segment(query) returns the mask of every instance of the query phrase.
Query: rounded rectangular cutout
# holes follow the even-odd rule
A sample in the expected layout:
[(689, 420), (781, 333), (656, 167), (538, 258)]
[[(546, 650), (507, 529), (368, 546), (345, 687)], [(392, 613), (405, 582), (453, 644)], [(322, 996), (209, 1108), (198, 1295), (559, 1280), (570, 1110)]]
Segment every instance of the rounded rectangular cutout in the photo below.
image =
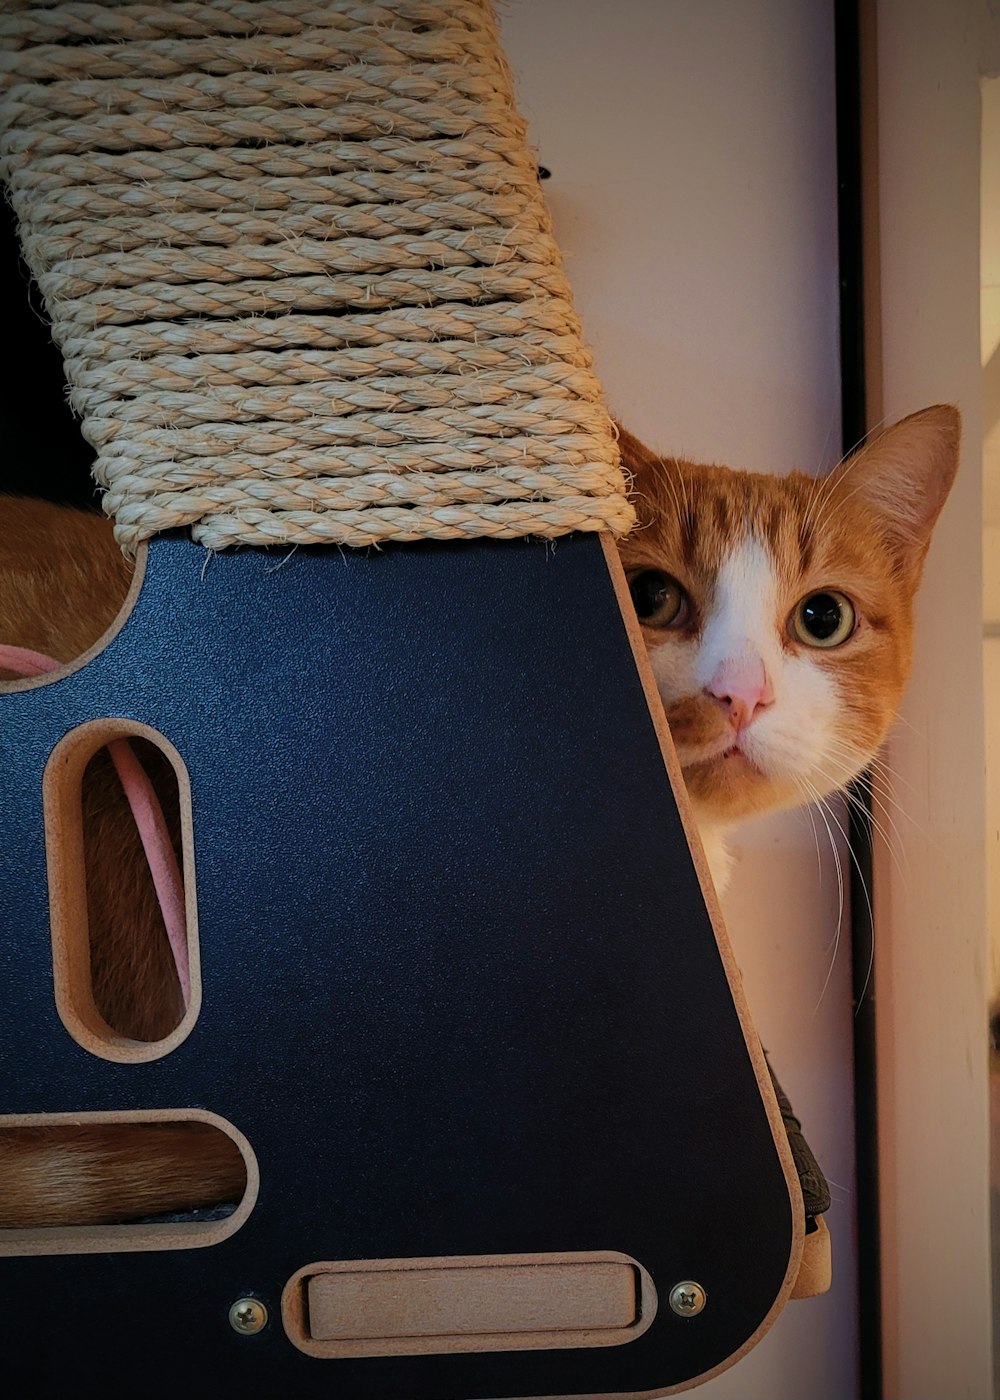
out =
[[(147, 726), (120, 720), (97, 720), (71, 730), (48, 758), (43, 784), (55, 993), (58, 1012), (71, 1036), (89, 1052), (110, 1060), (141, 1062), (163, 1057), (183, 1041), (196, 1022), (201, 996), (188, 773), (180, 756), (165, 738)], [(133, 769), (134, 780), (142, 782), (161, 829), (163, 862), (173, 865), (172, 907), (167, 908), (153, 877), (122, 784), (123, 761)]]
[(240, 1229), (256, 1202), (260, 1176), (255, 1156), (247, 1138), (224, 1118), (203, 1110), (178, 1108), (107, 1113), (0, 1115), (0, 1256), (198, 1248), (218, 1243)]
[(656, 1292), (650, 1276), (633, 1258), (616, 1252), (570, 1253), (423, 1258), (315, 1263), (297, 1272), (283, 1290), (282, 1309), (286, 1332), (297, 1347), (311, 1355), (330, 1358), (622, 1345), (646, 1331), (656, 1313)]

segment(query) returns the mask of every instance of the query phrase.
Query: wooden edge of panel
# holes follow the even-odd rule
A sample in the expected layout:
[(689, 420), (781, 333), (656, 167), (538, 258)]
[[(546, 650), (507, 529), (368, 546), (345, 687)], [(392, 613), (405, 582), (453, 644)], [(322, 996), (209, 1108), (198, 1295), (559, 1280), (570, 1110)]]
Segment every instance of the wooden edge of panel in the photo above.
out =
[(815, 1218), (815, 1229), (805, 1237), (802, 1260), (791, 1294), (792, 1300), (801, 1300), (819, 1296), (829, 1291), (832, 1283), (832, 1245), (830, 1231), (822, 1216)]
[(65, 1255), (191, 1249), (211, 1246), (221, 1242), (241, 1228), (256, 1205), (261, 1178), (255, 1153), (247, 1137), (228, 1120), (208, 1110), (187, 1107), (96, 1112), (0, 1114), (0, 1134), (5, 1127), (101, 1126), (126, 1123), (195, 1122), (210, 1124), (233, 1141), (242, 1156), (246, 1171), (246, 1186), (242, 1198), (231, 1215), (214, 1221), (61, 1226), (0, 1230), (0, 1257)]
[[(759, 1037), (754, 1028), (741, 977), (718, 900), (640, 628), (634, 612), (627, 581), (613, 537), (606, 533), (600, 535), (602, 548), (675, 801), (701, 887), (703, 897), (730, 988), (786, 1182), (792, 1214), (792, 1246), (784, 1281), (767, 1315), (745, 1344), (718, 1366), (678, 1387), (641, 1393), (626, 1400), (651, 1400), (705, 1382), (737, 1363), (766, 1334), (792, 1294), (803, 1255), (805, 1221), (800, 1185)], [(587, 1397), (587, 1400), (622, 1400), (622, 1397)], [(582, 1400), (582, 1397), (567, 1397), (563, 1400)]]
[(84, 667), (110, 644), (122, 629), (133, 611), (141, 590), (147, 566), (148, 544), (142, 541), (137, 550), (133, 574), (125, 597), (117, 615), (105, 632), (81, 655), (41, 675), (13, 680), (0, 680), (0, 694), (27, 691), (41, 688), (64, 679)]
[[(317, 1358), (335, 1358), (495, 1352), (625, 1345), (644, 1334), (657, 1314), (657, 1295), (651, 1276), (635, 1258), (615, 1251), (586, 1252), (467, 1256), (438, 1256), (417, 1258), (314, 1262), (296, 1271), (284, 1287), (280, 1305), (286, 1335), (300, 1351)], [(573, 1326), (573, 1298), (563, 1297), (563, 1317), (543, 1330), (506, 1330), (501, 1326), (474, 1331), (416, 1335), (408, 1334), (326, 1340), (315, 1339), (310, 1334), (309, 1297), (310, 1281), (349, 1276), (473, 1273), (481, 1292), (484, 1274), (535, 1268), (561, 1272), (560, 1282), (569, 1290), (585, 1278), (589, 1267), (610, 1265), (626, 1267), (636, 1280), (635, 1316), (627, 1326)], [(363, 1334), (365, 1313), (359, 1311), (359, 1332)]]
[[(96, 719), (69, 730), (52, 750), (43, 773), (42, 789), (53, 962), (54, 992), (58, 1014), (68, 1033), (87, 1051), (108, 1061), (139, 1064), (157, 1059), (176, 1049), (190, 1033), (197, 1021), (202, 998), (190, 777), (182, 756), (163, 734), (140, 722), (121, 719)], [(178, 783), (187, 940), (190, 969), (190, 1000), (183, 1017), (170, 1034), (155, 1042), (128, 1041), (105, 1024), (94, 1003), (91, 982), (81, 795), (83, 773), (92, 756), (114, 739), (141, 737), (157, 747), (170, 763)]]

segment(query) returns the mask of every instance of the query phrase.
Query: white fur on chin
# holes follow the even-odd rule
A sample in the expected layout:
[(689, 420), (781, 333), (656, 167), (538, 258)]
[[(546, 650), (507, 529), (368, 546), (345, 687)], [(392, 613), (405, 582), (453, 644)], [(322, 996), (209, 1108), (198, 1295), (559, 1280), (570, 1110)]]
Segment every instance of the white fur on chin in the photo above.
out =
[(709, 870), (717, 893), (722, 894), (728, 885), (735, 859), (726, 842), (729, 827), (701, 820), (695, 810), (695, 818)]

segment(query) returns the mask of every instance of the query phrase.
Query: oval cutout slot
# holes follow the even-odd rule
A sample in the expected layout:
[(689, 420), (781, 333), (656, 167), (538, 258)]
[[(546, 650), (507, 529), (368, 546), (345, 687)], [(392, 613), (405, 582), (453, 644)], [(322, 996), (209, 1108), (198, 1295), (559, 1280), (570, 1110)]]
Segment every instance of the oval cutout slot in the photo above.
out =
[(170, 1109), (109, 1113), (0, 1115), (0, 1256), (198, 1248), (216, 1244), (243, 1225), (257, 1198), (259, 1175), (255, 1156), (246, 1138), (225, 1119), (200, 1109)]
[[(150, 727), (119, 720), (99, 720), (68, 732), (50, 756), (43, 783), (55, 991), (58, 1012), (68, 1031), (84, 1048), (105, 1059), (138, 1062), (159, 1058), (178, 1046), (194, 1025), (201, 1000), (190, 813), (190, 788), (186, 768), (173, 746)], [(159, 892), (122, 782), (129, 768), (133, 784), (148, 796), (155, 822), (161, 825)], [(175, 862), (173, 902), (162, 900), (166, 866)]]
[(649, 1274), (635, 1259), (615, 1251), (343, 1261), (311, 1264), (295, 1273), (282, 1292), (282, 1317), (291, 1342), (309, 1355), (328, 1358), (391, 1356), (625, 1345), (648, 1329), (657, 1311), (656, 1289)]

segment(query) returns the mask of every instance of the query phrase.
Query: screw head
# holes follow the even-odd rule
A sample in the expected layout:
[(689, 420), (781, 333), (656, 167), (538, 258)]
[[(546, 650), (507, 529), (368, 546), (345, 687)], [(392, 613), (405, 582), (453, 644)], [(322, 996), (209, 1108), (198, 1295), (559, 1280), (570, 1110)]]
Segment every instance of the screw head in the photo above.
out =
[(229, 1311), (229, 1321), (234, 1330), (243, 1335), (252, 1335), (258, 1333), (267, 1325), (268, 1313), (264, 1304), (257, 1299), (249, 1297), (243, 1297), (234, 1302)]
[(703, 1310), (707, 1301), (707, 1295), (705, 1290), (698, 1282), (686, 1280), (676, 1284), (671, 1290), (669, 1296), (669, 1303), (672, 1310), (678, 1315), (686, 1318), (695, 1316)]

